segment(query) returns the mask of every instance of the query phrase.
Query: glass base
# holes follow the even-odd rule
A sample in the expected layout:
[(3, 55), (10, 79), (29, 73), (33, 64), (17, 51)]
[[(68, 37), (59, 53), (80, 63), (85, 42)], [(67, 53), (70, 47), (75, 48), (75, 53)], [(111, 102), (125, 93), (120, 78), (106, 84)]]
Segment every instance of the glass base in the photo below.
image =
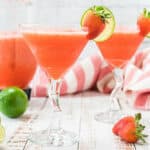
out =
[(70, 146), (77, 143), (79, 140), (76, 134), (72, 132), (61, 129), (52, 129), (48, 130), (44, 130), (36, 132), (32, 132), (28, 139), (29, 140), (34, 143), (42, 146), (60, 147), (66, 146)]
[(111, 123), (109, 124), (114, 123), (117, 121), (122, 117), (125, 115), (121, 110), (108, 110), (104, 112), (101, 112), (95, 115), (95, 120), (103, 123)]

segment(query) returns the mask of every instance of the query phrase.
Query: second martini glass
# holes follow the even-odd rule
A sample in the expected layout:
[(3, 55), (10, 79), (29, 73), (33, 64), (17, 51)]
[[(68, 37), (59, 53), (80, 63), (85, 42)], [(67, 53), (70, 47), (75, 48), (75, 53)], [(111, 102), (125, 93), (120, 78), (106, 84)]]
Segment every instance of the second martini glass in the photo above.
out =
[[(123, 114), (120, 102), (120, 95), (122, 91), (123, 81), (123, 72), (121, 68), (125, 65), (134, 54), (139, 46), (145, 37), (140, 34), (140, 30), (139, 29), (124, 27), (117, 27), (111, 38), (105, 41), (101, 42), (96, 42), (96, 44), (101, 52), (103, 56), (109, 64), (113, 66), (113, 71), (116, 83), (116, 85), (110, 96), (110, 103), (109, 107), (107, 111), (96, 114), (95, 118), (98, 122), (99, 121), (107, 123), (112, 123), (119, 119)], [(116, 104), (118, 104), (117, 108), (116, 105)]]
[[(52, 103), (53, 109), (57, 116), (62, 110), (59, 103), (61, 80), (60, 78), (63, 73), (73, 64), (80, 54), (82, 50), (88, 41), (87, 36), (87, 31), (79, 29), (57, 28), (45, 27), (41, 27), (37, 25), (24, 25), (20, 27), (24, 38), (30, 47), (32, 52), (36, 58), (37, 62), (46, 73), (49, 80), (48, 92), (49, 98)], [(56, 123), (56, 128), (54, 129), (48, 129), (43, 131), (35, 132), (37, 133), (32, 133), (29, 140), (30, 140), (35, 143), (44, 145), (53, 146), (66, 146), (71, 145), (77, 142), (77, 138), (76, 134), (73, 133), (65, 130), (59, 127), (58, 123), (60, 122), (58, 120)]]

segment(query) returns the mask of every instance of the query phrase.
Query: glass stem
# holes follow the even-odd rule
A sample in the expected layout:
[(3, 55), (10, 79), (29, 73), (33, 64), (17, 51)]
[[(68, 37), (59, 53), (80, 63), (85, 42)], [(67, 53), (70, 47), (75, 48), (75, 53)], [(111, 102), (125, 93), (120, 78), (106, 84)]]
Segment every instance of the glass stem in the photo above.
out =
[(59, 100), (60, 96), (60, 92), (61, 80), (59, 80), (49, 79), (48, 92), (49, 99), (51, 100), (52, 106), (54, 112), (58, 112), (61, 111)]
[(110, 111), (122, 110), (122, 107), (119, 99), (120, 97), (121, 91), (122, 93), (123, 79), (123, 72), (120, 68), (116, 68), (113, 70), (115, 81), (116, 81), (116, 85), (111, 94), (110, 99)]
[(48, 90), (48, 95), (52, 105), (53, 113), (53, 120), (50, 125), (51, 130), (52, 128), (55, 129), (59, 129), (61, 128), (60, 124), (61, 126), (61, 111), (62, 111), (60, 107), (60, 101), (59, 103), (60, 95), (60, 90), (61, 84), (61, 80), (59, 80), (49, 79)]

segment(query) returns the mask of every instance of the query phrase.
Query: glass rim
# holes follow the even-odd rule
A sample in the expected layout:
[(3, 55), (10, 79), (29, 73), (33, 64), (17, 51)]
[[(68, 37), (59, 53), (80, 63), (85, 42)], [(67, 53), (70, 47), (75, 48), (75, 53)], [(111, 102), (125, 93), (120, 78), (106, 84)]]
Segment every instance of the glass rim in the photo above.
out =
[(62, 26), (64, 25), (60, 26), (45, 25), (35, 24), (31, 24), (27, 23), (29, 24), (19, 24), (19, 31), (22, 32), (29, 32), (33, 33), (31, 32), (44, 33), (56, 33), (56, 34), (65, 33), (67, 34), (68, 32), (68, 34), (72, 33), (76, 34), (74, 33), (88, 34), (88, 28), (86, 27), (76, 27), (69, 25), (71, 26)]
[(114, 32), (124, 32), (122, 33), (126, 32), (124, 33), (133, 32), (138, 32), (136, 33), (140, 32), (140, 30), (137, 25), (116, 25)]

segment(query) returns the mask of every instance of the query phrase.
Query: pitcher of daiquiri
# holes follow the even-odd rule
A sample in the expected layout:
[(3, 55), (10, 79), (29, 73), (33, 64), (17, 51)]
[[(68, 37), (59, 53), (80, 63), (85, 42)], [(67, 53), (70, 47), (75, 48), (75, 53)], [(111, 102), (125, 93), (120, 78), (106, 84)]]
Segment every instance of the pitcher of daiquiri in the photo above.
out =
[(1, 20), (0, 25), (0, 89), (2, 89), (9, 86), (16, 86), (20, 88), (24, 89), (28, 88), (28, 86), (34, 75), (36, 68), (36, 62), (28, 46), (24, 40), (19, 32), (19, 24), (27, 23), (29, 21), (27, 16), (29, 7), (33, 4), (29, 1), (23, 0), (0, 0), (0, 16)]

